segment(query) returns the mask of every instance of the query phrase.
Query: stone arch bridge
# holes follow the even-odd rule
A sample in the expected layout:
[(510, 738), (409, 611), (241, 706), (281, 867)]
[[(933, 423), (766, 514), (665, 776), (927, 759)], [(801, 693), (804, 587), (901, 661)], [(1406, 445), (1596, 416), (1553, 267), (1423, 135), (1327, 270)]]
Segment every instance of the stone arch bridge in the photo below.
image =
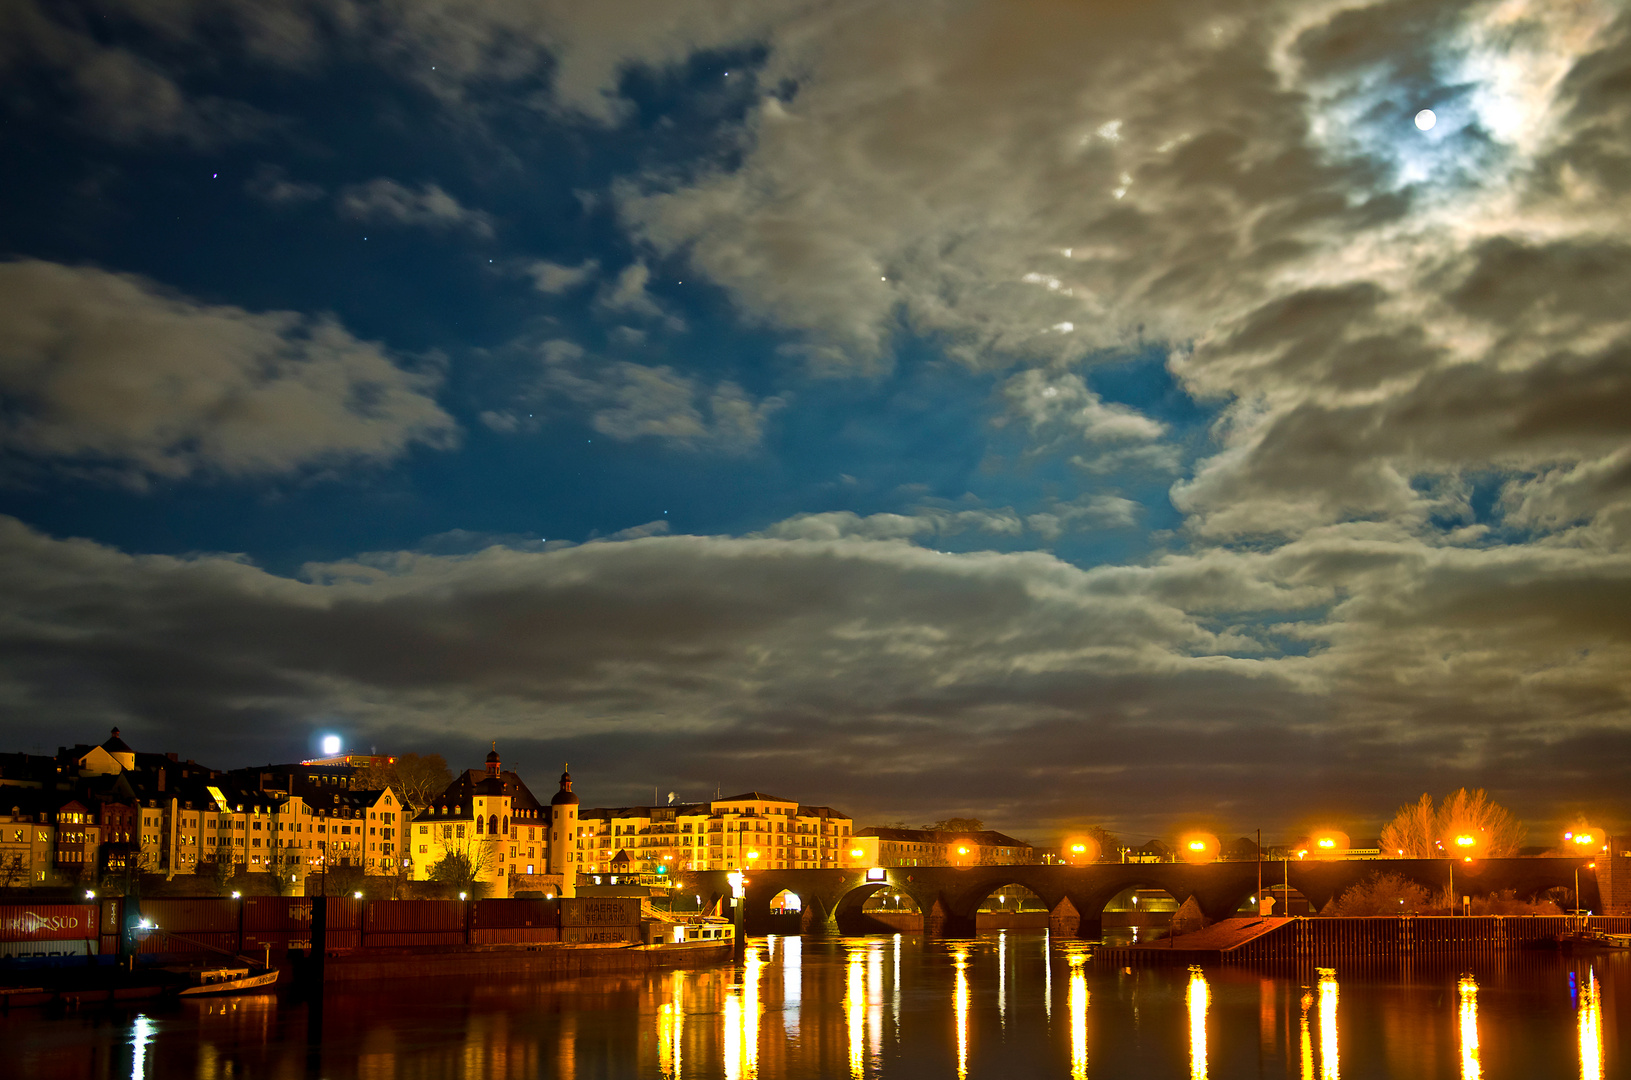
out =
[[(894, 867), (883, 870), (883, 880), (869, 880), (865, 870), (761, 870), (748, 875), (743, 919), (749, 935), (770, 929), (770, 901), (785, 889), (800, 897), (802, 933), (810, 935), (875, 932), (879, 927), (861, 912), (866, 899), (883, 888), (895, 888), (915, 901), (923, 917), (923, 932), (930, 936), (953, 937), (973, 935), (976, 911), (990, 894), (1005, 886), (1021, 886), (1036, 894), (1047, 905), (1055, 934), (1097, 938), (1105, 904), (1130, 887), (1164, 889), (1181, 904), (1192, 898), (1209, 920), (1228, 918), (1257, 891), (1260, 864), (1264, 887), (1286, 883), (1307, 897), (1316, 912), (1345, 889), (1380, 871), (1396, 874), (1436, 891), (1448, 885), (1453, 868), (1456, 895), (1482, 895), (1510, 890), (1525, 899), (1557, 887), (1574, 891), (1577, 869), (1584, 907), (1603, 911), (1590, 858), (1513, 858), (1451, 863), (1447, 860), (1336, 860), (1312, 862), (1217, 862), (1199, 865), (1177, 864), (1011, 865), (964, 867)], [(688, 872), (677, 876), (684, 886), (701, 893), (706, 903), (730, 893), (724, 871)]]

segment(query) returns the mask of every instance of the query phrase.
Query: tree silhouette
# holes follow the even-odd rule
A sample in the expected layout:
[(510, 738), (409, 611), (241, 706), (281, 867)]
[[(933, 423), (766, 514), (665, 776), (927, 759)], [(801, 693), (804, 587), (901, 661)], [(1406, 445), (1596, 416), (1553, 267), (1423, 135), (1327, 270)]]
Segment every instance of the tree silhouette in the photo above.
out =
[(1381, 832), (1380, 847), (1385, 856), (1409, 858), (1440, 858), (1459, 853), (1453, 839), (1459, 836), (1471, 836), (1475, 841), (1473, 848), (1479, 857), (1504, 858), (1517, 855), (1526, 835), (1526, 828), (1507, 809), (1490, 800), (1484, 790), (1461, 788), (1446, 797), (1436, 809), (1431, 795), (1424, 793), (1416, 803), (1403, 806)]

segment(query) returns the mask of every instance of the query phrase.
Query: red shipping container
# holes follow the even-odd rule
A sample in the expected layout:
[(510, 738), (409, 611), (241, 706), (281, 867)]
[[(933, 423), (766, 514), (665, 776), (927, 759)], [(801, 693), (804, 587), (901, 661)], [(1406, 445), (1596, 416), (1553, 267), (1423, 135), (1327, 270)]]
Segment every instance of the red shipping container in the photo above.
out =
[(560, 927), (560, 900), (491, 899), (478, 901), (475, 908), (473, 925), (482, 928)]
[(32, 941), (93, 939), (99, 936), (98, 907), (94, 905), (24, 904), (20, 905), (0, 905), (0, 941)]
[(472, 930), (472, 944), (538, 944), (559, 942), (561, 933), (557, 926), (527, 928), (496, 928), (476, 929)]
[(239, 939), (237, 933), (199, 933), (176, 935), (157, 932), (144, 932), (137, 930), (137, 952), (144, 954), (184, 954), (198, 956), (209, 955), (234, 954), (238, 951)]
[(332, 934), (337, 931), (360, 931), (362, 927), (362, 914), (364, 907), (364, 901), (352, 898), (329, 897), (327, 901), (327, 918), (326, 925), (328, 932)]
[(363, 938), (363, 946), (369, 948), (407, 948), (423, 946), (464, 945), (464, 935), (462, 931), (454, 932), (442, 932), (387, 932), (366, 934)]
[(227, 898), (185, 899), (154, 898), (140, 901), (141, 916), (165, 930), (181, 933), (235, 933), (239, 930), (240, 901)]
[(466, 904), (456, 901), (420, 900), (388, 900), (368, 903), (365, 914), (364, 929), (368, 935), (386, 932), (463, 932)]
[(242, 900), (244, 931), (309, 931), (311, 915), (311, 900), (300, 897), (253, 897)]
[(357, 930), (331, 930), (327, 932), (325, 948), (326, 951), (336, 951), (361, 948), (361, 932)]

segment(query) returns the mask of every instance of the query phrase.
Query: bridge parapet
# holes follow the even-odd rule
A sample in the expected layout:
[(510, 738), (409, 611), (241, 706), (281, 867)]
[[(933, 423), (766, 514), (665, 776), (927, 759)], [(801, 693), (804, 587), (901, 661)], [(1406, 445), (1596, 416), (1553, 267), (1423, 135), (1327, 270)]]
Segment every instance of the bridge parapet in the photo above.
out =
[[(1559, 886), (1572, 890), (1578, 868), (1584, 905), (1602, 910), (1590, 858), (1570, 858), (1490, 859), (1468, 863), (1445, 860), (1333, 860), (1314, 862), (1220, 862), (1205, 864), (1100, 864), (1078, 867), (1051, 865), (886, 868), (884, 881), (870, 881), (862, 870), (761, 870), (748, 875), (744, 922), (749, 935), (770, 930), (770, 900), (786, 889), (801, 898), (801, 931), (814, 935), (843, 933), (845, 925), (864, 925), (860, 910), (868, 896), (882, 888), (895, 888), (911, 898), (923, 917), (923, 931), (931, 936), (967, 936), (974, 932), (975, 912), (992, 893), (1005, 886), (1024, 886), (1043, 900), (1056, 933), (1065, 934), (1074, 914), (1074, 935), (1098, 937), (1104, 905), (1129, 888), (1162, 889), (1181, 904), (1192, 898), (1208, 921), (1230, 917), (1257, 890), (1260, 874), (1263, 887), (1287, 884), (1307, 897), (1316, 912), (1353, 885), (1378, 872), (1394, 873), (1437, 892), (1454, 877), (1457, 895), (1481, 895), (1508, 890), (1525, 899)], [(691, 872), (681, 880), (709, 900), (730, 894), (723, 872)]]

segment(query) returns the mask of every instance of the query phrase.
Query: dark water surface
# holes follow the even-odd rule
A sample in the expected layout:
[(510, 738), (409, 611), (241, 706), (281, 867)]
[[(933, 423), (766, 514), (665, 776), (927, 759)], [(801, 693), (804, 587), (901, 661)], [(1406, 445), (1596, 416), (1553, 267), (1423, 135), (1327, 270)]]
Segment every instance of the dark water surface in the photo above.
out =
[(259, 996), (49, 1016), (33, 1009), (0, 1016), (0, 1075), (30, 1078), (361, 1078), (528, 1077), (765, 1080), (918, 1078), (1190, 1078), (1486, 1078), (1599, 1080), (1631, 1076), (1631, 1057), (1617, 1035), (1631, 1007), (1631, 953), (1570, 957), (1538, 952), (1462, 969), (1316, 969), (1272, 973), (1249, 970), (1118, 969), (1096, 964), (1081, 943), (1049, 945), (1044, 933), (1007, 933), (957, 943), (922, 942), (913, 937), (802, 941), (797, 938), (753, 939), (743, 963), (731, 968), (545, 983), (423, 980), (330, 987), (320, 1010), (292, 996)]

